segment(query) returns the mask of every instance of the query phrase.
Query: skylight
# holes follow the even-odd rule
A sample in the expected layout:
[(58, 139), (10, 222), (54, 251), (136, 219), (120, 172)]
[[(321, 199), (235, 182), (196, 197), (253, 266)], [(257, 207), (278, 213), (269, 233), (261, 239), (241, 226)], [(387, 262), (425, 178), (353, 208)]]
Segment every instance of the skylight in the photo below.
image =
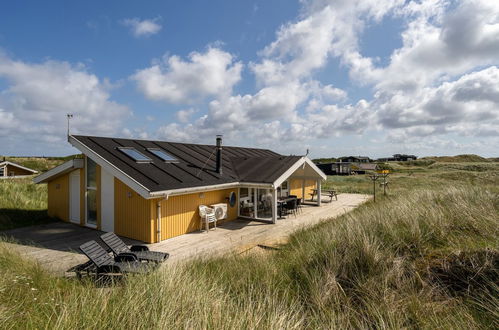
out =
[(149, 151), (158, 157), (166, 162), (174, 162), (178, 160), (172, 156), (164, 151), (164, 150), (157, 148), (148, 148), (148, 152)]
[(146, 156), (138, 151), (134, 148), (130, 147), (119, 147), (118, 149), (132, 159), (139, 163), (147, 163), (152, 161), (152, 159)]

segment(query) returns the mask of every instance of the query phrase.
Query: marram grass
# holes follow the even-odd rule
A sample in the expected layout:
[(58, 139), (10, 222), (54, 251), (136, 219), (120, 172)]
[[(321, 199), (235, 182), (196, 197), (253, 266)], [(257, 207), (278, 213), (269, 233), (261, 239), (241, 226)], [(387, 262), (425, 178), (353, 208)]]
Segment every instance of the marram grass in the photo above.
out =
[(34, 184), (31, 178), (22, 178), (18, 179), (4, 179), (0, 180), (0, 230), (5, 230), (23, 226), (45, 223), (56, 220), (48, 217), (46, 212), (47, 208), (47, 188), (45, 184), (39, 185)]
[[(375, 204), (371, 202), (341, 217), (298, 232), (280, 250), (261, 255), (230, 256), (207, 260), (197, 260), (181, 265), (166, 265), (151, 275), (130, 277), (124, 284), (98, 289), (93, 283), (52, 277), (36, 265), (7, 250), (7, 245), (0, 246), (0, 322), (3, 328), (43, 328), (76, 329), (132, 328), (137, 329), (163, 328), (215, 329), (378, 328), (438, 328), (451, 329), (498, 328), (499, 298), (497, 265), (499, 209), (497, 193), (469, 185), (414, 190)], [(447, 282), (460, 272), (473, 275), (474, 285), (458, 290)]]

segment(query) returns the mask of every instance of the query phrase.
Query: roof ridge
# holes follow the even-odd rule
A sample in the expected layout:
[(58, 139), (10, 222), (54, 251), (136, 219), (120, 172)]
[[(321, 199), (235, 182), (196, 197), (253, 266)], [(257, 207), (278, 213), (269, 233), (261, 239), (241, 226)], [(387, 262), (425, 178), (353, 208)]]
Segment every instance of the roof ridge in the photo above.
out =
[[(106, 136), (83, 135), (82, 135), (70, 135), (76, 137), (92, 138), (107, 139), (117, 139), (135, 141), (142, 141), (156, 143), (166, 143), (177, 144), (197, 146), (212, 147), (216, 147), (216, 144), (206, 144), (186, 142), (181, 142), (162, 140), (143, 139), (135, 138), (118, 137)], [(223, 148), (237, 148), (253, 150), (261, 150), (268, 151), (279, 154), (267, 148), (242, 147), (240, 146), (223, 145)]]

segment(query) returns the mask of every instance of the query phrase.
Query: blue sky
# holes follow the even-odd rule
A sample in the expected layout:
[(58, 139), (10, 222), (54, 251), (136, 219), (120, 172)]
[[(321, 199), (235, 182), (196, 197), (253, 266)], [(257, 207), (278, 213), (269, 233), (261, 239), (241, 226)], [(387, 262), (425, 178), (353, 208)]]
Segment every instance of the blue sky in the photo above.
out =
[(0, 155), (64, 155), (75, 152), (65, 141), (65, 113), (73, 113), (72, 133), (83, 134), (213, 143), (216, 134), (224, 134), (225, 144), (264, 147), (288, 154), (302, 154), (309, 148), (312, 158), (356, 154), (378, 157), (407, 152), (422, 156), (469, 153), (496, 156), (499, 143), (499, 56), (499, 5), (489, 1), (415, 1), (393, 0), (335, 1), (321, 0), (217, 1), (166, 1), (128, 2), (119, 1), (51, 2), (27, 1), (3, 2), (0, 7)]

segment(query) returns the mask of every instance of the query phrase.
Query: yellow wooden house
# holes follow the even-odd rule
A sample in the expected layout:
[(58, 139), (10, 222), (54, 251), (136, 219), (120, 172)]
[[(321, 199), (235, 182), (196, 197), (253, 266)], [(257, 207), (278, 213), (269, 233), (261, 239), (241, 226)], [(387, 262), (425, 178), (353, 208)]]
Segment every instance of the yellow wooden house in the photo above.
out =
[[(320, 192), (321, 181), (327, 178), (306, 156), (285, 156), (266, 149), (222, 146), (222, 136), (217, 136), (216, 145), (206, 145), (100, 137), (70, 135), (67, 140), (82, 153), (81, 157), (73, 159), (34, 178), (34, 183), (48, 183), (48, 214), (64, 221), (105, 231), (112, 231), (122, 236), (150, 243), (157, 242), (200, 229), (201, 223), (198, 211), (200, 205), (221, 207), (221, 221), (230, 221), (240, 218), (247, 218), (273, 223), (278, 219), (278, 200), (284, 196), (293, 195), (304, 200), (310, 197), (313, 188)], [(314, 203), (320, 205), (320, 197)]]

